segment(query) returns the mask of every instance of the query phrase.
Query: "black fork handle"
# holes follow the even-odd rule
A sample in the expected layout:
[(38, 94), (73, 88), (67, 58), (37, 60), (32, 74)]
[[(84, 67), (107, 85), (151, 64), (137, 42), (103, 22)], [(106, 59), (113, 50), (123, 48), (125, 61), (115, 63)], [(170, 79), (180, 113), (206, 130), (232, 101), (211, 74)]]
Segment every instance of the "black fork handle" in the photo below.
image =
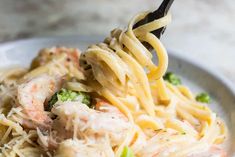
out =
[[(144, 24), (148, 23), (165, 16), (168, 12), (174, 0), (163, 0), (163, 1), (159, 7), (158, 9), (153, 12), (149, 13), (145, 18), (138, 22), (133, 26), (134, 29)], [(153, 34), (159, 38), (160, 38), (161, 34), (164, 32), (165, 28), (166, 27), (161, 27), (163, 28), (160, 28), (156, 30), (152, 31)]]

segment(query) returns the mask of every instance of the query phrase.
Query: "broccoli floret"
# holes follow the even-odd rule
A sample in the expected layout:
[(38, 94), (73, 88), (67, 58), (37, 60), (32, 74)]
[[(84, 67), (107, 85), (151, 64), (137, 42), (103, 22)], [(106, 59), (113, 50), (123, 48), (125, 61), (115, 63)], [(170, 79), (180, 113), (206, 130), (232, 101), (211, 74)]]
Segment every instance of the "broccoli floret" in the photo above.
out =
[(199, 102), (206, 103), (210, 103), (211, 99), (209, 95), (206, 93), (201, 93), (196, 96), (196, 100)]
[(50, 111), (55, 103), (59, 101), (65, 102), (66, 101), (80, 101), (84, 104), (85, 104), (90, 107), (91, 107), (91, 98), (87, 93), (83, 92), (79, 92), (66, 89), (62, 88), (62, 89), (54, 94), (51, 99), (48, 103), (48, 105), (47, 110)]
[(58, 100), (57, 93), (56, 93), (51, 97), (50, 102), (49, 100), (47, 107), (46, 105), (46, 110), (49, 111), (51, 110), (53, 106)]
[(163, 79), (174, 85), (180, 85), (181, 83), (181, 81), (179, 77), (173, 73), (171, 72), (167, 72), (164, 76), (163, 78), (165, 78)]
[(121, 157), (134, 157), (134, 153), (133, 152), (129, 147), (125, 146), (122, 152)]
[(82, 102), (82, 103), (88, 105), (86, 106), (92, 107), (90, 106), (91, 104), (91, 99), (90, 95), (86, 94), (88, 93), (80, 92), (80, 95), (83, 97)]

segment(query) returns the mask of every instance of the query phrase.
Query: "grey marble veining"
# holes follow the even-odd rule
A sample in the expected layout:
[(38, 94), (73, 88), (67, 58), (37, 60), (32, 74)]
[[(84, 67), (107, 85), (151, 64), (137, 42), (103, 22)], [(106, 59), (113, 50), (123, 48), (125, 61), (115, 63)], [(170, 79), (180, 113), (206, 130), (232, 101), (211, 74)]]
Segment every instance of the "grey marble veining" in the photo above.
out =
[[(134, 16), (137, 12), (149, 10), (153, 10), (162, 1), (158, 0), (0, 0), (0, 40), (1, 42), (23, 38), (50, 36), (77, 35), (83, 35), (92, 36), (96, 35), (107, 36), (110, 30), (116, 27), (123, 27), (127, 24), (129, 19)], [(162, 39), (167, 48), (174, 50), (178, 53), (194, 59), (206, 65), (218, 70), (234, 82), (235, 80), (235, 0), (175, 0), (174, 4), (171, 11), (173, 19), (172, 23), (168, 27)]]

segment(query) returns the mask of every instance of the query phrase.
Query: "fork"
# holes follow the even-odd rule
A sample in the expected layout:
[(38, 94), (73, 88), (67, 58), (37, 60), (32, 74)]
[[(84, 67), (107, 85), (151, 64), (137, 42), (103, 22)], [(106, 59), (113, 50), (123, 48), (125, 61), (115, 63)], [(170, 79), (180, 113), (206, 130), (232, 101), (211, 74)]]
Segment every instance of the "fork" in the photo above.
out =
[[(133, 27), (134, 29), (144, 24), (148, 23), (165, 16), (168, 12), (174, 0), (163, 0), (163, 1), (157, 10), (156, 10), (152, 12), (151, 12), (145, 16), (145, 18), (136, 23)], [(153, 34), (160, 39), (161, 36), (164, 32), (166, 28), (167, 27), (164, 27), (160, 28), (156, 30), (152, 31)]]

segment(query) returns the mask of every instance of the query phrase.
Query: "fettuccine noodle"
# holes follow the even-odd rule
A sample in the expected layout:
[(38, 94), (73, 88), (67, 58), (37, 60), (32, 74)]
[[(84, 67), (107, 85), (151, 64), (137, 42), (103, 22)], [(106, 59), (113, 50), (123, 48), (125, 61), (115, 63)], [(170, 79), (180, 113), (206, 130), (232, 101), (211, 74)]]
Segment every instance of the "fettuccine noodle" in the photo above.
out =
[[(150, 32), (166, 26), (171, 20), (170, 14), (134, 29), (133, 25), (146, 16), (147, 12), (136, 15), (130, 22), (126, 30), (114, 29), (109, 37), (99, 44), (91, 45), (80, 55), (77, 49), (61, 48), (54, 48), (42, 50), (29, 69), (15, 68), (2, 71), (0, 75), (0, 157), (38, 157), (42, 156), (71, 157), (85, 156), (102, 157), (130, 157), (123, 155), (123, 151), (126, 147), (137, 157), (178, 157), (211, 155), (225, 156), (224, 150), (220, 147), (227, 136), (227, 131), (224, 122), (204, 103), (197, 102), (194, 95), (189, 88), (183, 85), (174, 85), (165, 81), (163, 77), (167, 70), (168, 64), (167, 52), (160, 40)], [(93, 107), (87, 106), (80, 99), (59, 101), (49, 110), (45, 111), (49, 106), (52, 95), (58, 92), (62, 87), (72, 91), (88, 93), (96, 103)], [(146, 48), (146, 43), (155, 51), (158, 60), (154, 61), (152, 52)]]

